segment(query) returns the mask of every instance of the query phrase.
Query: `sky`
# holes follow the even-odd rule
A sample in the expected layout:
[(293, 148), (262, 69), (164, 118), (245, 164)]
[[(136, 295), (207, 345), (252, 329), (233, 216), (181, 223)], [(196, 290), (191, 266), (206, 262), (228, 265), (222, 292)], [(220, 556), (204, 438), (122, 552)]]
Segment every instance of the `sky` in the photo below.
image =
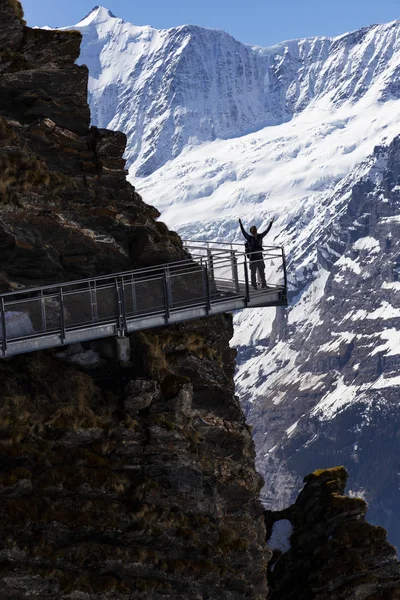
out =
[[(369, 25), (400, 19), (400, 0), (226, 0), (151, 0), (147, 2), (135, 2), (131, 0), (102, 0), (101, 5), (109, 9), (117, 16), (137, 25), (150, 25), (159, 29), (168, 28), (184, 24), (190, 24), (225, 30), (239, 41), (251, 45), (267, 46), (288, 39), (320, 35), (325, 36), (334, 36)], [(22, 0), (26, 20), (30, 26), (39, 26), (48, 25), (53, 27), (74, 25), (84, 17), (96, 4), (96, 0)]]

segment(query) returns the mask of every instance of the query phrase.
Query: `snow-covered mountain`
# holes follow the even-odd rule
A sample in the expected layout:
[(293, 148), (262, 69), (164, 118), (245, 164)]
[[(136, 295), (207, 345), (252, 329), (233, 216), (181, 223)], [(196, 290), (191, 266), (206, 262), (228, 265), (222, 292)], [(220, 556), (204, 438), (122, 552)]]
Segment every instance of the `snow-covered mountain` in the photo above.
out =
[(350, 470), (355, 493), (363, 493), (370, 502), (372, 519), (388, 527), (393, 541), (400, 545), (400, 524), (395, 508), (400, 499), (398, 465), (400, 418), (397, 414), (400, 358), (400, 255), (397, 244), (399, 220), (400, 160), (399, 141), (391, 142), (400, 131), (400, 22), (372, 26), (340, 37), (297, 40), (266, 48), (247, 47), (221, 31), (184, 26), (162, 31), (128, 24), (99, 6), (77, 25), (84, 35), (80, 62), (89, 65), (92, 118), (95, 125), (126, 131), (128, 138), (127, 158), (132, 182), (143, 196), (162, 211), (162, 218), (188, 237), (239, 241), (237, 218), (263, 226), (272, 213), (278, 217), (268, 241), (285, 244), (289, 259), (291, 306), (287, 311), (258, 309), (237, 314), (234, 344), (240, 348), (237, 387), (255, 431), (259, 468), (266, 478), (265, 501), (276, 506), (287, 504), (296, 491), (301, 475), (313, 469), (343, 462)]
[[(81, 59), (90, 69), (90, 100), (93, 122), (102, 127), (108, 125), (126, 132), (130, 140), (127, 157), (135, 175), (141, 177), (149, 175), (180, 154), (183, 149), (202, 142), (236, 137), (290, 120), (312, 103), (328, 116), (332, 105), (339, 108), (348, 102), (364, 99), (364, 105), (370, 105), (372, 100), (384, 101), (393, 97), (400, 84), (400, 69), (398, 63), (398, 23), (368, 28), (335, 39), (317, 38), (286, 42), (271, 48), (254, 48), (240, 43), (223, 31), (185, 26), (160, 31), (149, 27), (137, 27), (115, 17), (106, 9), (98, 7), (77, 25), (84, 35)], [(321, 131), (321, 137), (329, 132)], [(326, 128), (332, 130), (334, 123)], [(272, 139), (281, 133), (275, 132)], [(346, 152), (352, 149), (344, 146)]]
[(393, 540), (398, 544), (400, 537), (399, 492), (400, 476), (398, 461), (400, 450), (400, 398), (400, 139), (399, 135), (389, 146), (377, 146), (372, 156), (363, 163), (363, 169), (348, 176), (331, 198), (334, 215), (328, 228), (322, 228), (310, 242), (316, 249), (315, 271), (309, 273), (306, 284), (293, 299), (290, 310), (280, 312), (275, 321), (269, 338), (242, 346), (242, 362), (238, 368), (237, 385), (245, 404), (249, 421), (253, 423), (259, 466), (268, 484), (263, 491), (267, 504), (278, 501), (283, 507), (291, 495), (293, 486), (300, 485), (303, 473), (326, 463), (345, 464), (352, 476), (354, 494), (365, 496), (370, 502), (370, 517), (389, 529)]

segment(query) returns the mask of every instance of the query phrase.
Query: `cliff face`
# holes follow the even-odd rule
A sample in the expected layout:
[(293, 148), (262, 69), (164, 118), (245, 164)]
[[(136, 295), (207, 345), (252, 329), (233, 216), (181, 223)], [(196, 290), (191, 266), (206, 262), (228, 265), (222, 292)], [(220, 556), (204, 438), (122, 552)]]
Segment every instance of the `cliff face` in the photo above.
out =
[(126, 145), (126, 135), (105, 130), (89, 129), (90, 114), (86, 99), (88, 74), (86, 67), (74, 65), (79, 53), (81, 37), (79, 33), (35, 30), (25, 27), (16, 16), (12, 5), (5, 1), (0, 4), (1, 34), (0, 71), (0, 243), (2, 262), (3, 289), (7, 289), (7, 281), (23, 283), (50, 282), (112, 272), (181, 258), (183, 254), (179, 238), (153, 219), (159, 215), (157, 210), (145, 205), (125, 177), (123, 153)]
[(276, 550), (269, 565), (268, 579), (270, 586), (269, 600), (340, 600), (348, 599), (363, 600), (394, 600), (400, 598), (400, 567), (395, 548), (386, 541), (386, 531), (381, 527), (372, 526), (365, 521), (366, 503), (361, 499), (344, 495), (348, 474), (342, 466), (331, 469), (318, 471), (305, 478), (306, 485), (293, 506), (280, 512), (266, 512), (267, 534)]
[[(265, 528), (258, 497), (262, 481), (254, 467), (254, 447), (233, 389), (234, 353), (228, 348), (233, 326), (228, 315), (167, 329), (144, 332), (131, 337), (131, 361), (124, 367), (95, 353), (97, 346), (31, 354), (0, 362), (0, 557), (0, 598), (101, 598), (260, 599), (266, 597), (266, 561)], [(13, 0), (0, 0), (0, 211), (1, 289), (5, 291), (37, 283), (49, 283), (173, 260), (185, 256), (178, 236), (153, 220), (159, 213), (145, 204), (125, 178), (123, 154), (126, 136), (104, 130), (89, 130), (89, 111), (86, 103), (87, 69), (73, 64), (79, 53), (80, 33), (31, 30), (23, 25), (21, 6)], [(81, 366), (88, 355), (97, 357), (88, 367)]]
[[(233, 360), (228, 348), (230, 321), (222, 318), (191, 326), (139, 335), (131, 357), (135, 367), (123, 370), (109, 360), (88, 373), (50, 353), (25, 356), (1, 365), (2, 388), (0, 410), (2, 468), (0, 484), (2, 518), (1, 527), (2, 571), (0, 597), (21, 598), (35, 596), (57, 598), (233, 598), (265, 598), (265, 535), (260, 508), (256, 500), (261, 482), (254, 470), (253, 442), (232, 393)], [(159, 380), (160, 362), (170, 375)]]

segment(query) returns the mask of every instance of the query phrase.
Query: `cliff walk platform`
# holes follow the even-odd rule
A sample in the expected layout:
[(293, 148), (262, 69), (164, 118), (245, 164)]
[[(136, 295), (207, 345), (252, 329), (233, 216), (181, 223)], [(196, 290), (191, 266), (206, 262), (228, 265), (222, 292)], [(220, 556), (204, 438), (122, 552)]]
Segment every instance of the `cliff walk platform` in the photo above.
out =
[(0, 295), (0, 357), (7, 357), (39, 350), (114, 336), (122, 340), (131, 332), (157, 327), (246, 308), (282, 306), (287, 306), (287, 284), (285, 255), (282, 247), (266, 247), (263, 252), (267, 285), (265, 289), (252, 287), (249, 260), (242, 244), (230, 244), (196, 241), (185, 241), (184, 245), (188, 255), (187, 259), (176, 262), (88, 279), (23, 290)]

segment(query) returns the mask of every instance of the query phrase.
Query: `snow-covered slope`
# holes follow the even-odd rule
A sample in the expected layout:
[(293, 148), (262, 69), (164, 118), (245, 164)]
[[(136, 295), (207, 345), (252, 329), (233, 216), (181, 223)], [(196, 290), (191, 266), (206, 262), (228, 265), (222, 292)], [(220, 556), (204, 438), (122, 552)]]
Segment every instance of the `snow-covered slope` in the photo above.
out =
[(267, 504), (285, 505), (293, 492), (293, 487), (300, 486), (303, 474), (324, 464), (345, 464), (351, 473), (354, 494), (364, 496), (370, 502), (370, 517), (389, 529), (391, 540), (398, 545), (400, 540), (399, 493), (400, 363), (400, 135), (388, 146), (375, 148), (373, 155), (363, 163), (363, 177), (359, 172), (351, 174), (330, 201), (336, 209), (329, 228), (315, 237), (317, 256), (314, 272), (309, 274), (307, 284), (293, 300), (290, 310), (278, 314), (270, 337), (242, 347), (242, 362), (239, 366), (237, 380), (238, 390), (244, 399), (249, 421), (253, 424), (260, 471), (265, 475), (264, 498)]
[[(393, 506), (400, 501), (396, 443), (389, 441), (400, 424), (396, 409), (398, 382), (396, 373), (400, 331), (397, 272), (386, 268), (389, 263), (397, 264), (397, 229), (399, 144), (388, 145), (400, 131), (400, 21), (370, 27), (332, 39), (318, 38), (286, 42), (270, 48), (253, 48), (239, 43), (224, 32), (187, 26), (162, 31), (130, 25), (99, 6), (77, 25), (84, 35), (80, 62), (88, 64), (90, 71), (90, 100), (94, 125), (124, 130), (128, 136), (127, 156), (132, 181), (148, 202), (162, 210), (162, 218), (187, 237), (240, 240), (236, 218), (262, 226), (273, 213), (278, 217), (268, 240), (285, 244), (289, 259), (291, 307), (287, 310), (247, 310), (236, 316), (234, 344), (240, 349), (237, 385), (255, 432), (260, 471), (266, 475), (265, 500), (276, 506), (288, 502), (305, 471), (341, 462), (350, 468), (356, 492), (367, 495), (374, 518), (389, 527), (393, 540), (400, 544), (400, 524), (393, 515)], [(383, 142), (389, 146), (374, 152)]]

